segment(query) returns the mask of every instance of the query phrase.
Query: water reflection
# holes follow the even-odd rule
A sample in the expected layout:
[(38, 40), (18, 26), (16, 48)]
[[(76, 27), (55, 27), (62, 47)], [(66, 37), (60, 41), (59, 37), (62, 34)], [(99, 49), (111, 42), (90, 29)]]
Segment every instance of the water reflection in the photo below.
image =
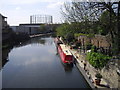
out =
[(8, 56), (8, 55), (11, 50), (10, 48), (8, 49), (6, 49), (2, 50), (2, 66), (3, 68), (5, 64), (9, 61)]
[(38, 42), (41, 44), (45, 45), (45, 41), (46, 40), (42, 39)]
[(38, 37), (39, 38), (34, 38), (25, 43), (22, 43), (23, 46), (17, 47), (12, 49), (8, 55), (9, 62), (4, 66), (3, 71), (3, 85), (2, 83), (3, 88), (84, 88), (89, 87), (89, 86), (84, 79), (81, 74), (75, 66), (71, 67), (72, 66), (66, 66), (61, 63), (61, 60), (57, 54), (56, 56), (56, 50), (55, 45), (53, 41), (53, 38), (51, 37), (44, 38)]
[(12, 48), (16, 48), (25, 46), (31, 44), (39, 44), (37, 45), (42, 44), (44, 45), (46, 41), (46, 40), (41, 37), (40, 39), (39, 37), (39, 40), (35, 38), (29, 39), (31, 40), (24, 42), (20, 42), (19, 44), (9, 47), (11, 48), (3, 49), (2, 52), (2, 67), (0, 68), (4, 67), (5, 64), (9, 61), (8, 57), (9, 53), (12, 49)]
[(72, 72), (73, 65), (69, 65), (63, 64), (63, 65), (65, 72)]
[(43, 46), (46, 42), (46, 40), (41, 37), (36, 37), (40, 39), (33, 38), (28, 41), (24, 42), (20, 42), (20, 44), (14, 46), (14, 48), (25, 46), (31, 44), (43, 44)]

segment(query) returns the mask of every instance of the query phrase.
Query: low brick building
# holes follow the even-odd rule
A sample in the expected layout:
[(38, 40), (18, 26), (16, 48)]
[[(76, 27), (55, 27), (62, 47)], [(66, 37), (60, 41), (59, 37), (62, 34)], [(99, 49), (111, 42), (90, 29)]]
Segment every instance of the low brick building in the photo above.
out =
[(95, 46), (99, 48), (103, 47), (104, 49), (108, 49), (112, 46), (110, 37), (109, 36), (95, 35), (95, 37), (91, 39), (91, 43)]
[(78, 41), (80, 42), (83, 47), (86, 47), (86, 45), (91, 44), (95, 46), (102, 51), (105, 51), (103, 52), (107, 53), (111, 51), (112, 44), (111, 40), (112, 41), (109, 35), (104, 36), (102, 35), (95, 35), (95, 36), (90, 38), (86, 36), (82, 35), (78, 37)]
[(91, 43), (91, 39), (86, 36), (82, 35), (78, 37), (78, 41), (80, 42), (82, 46), (87, 45), (89, 43)]

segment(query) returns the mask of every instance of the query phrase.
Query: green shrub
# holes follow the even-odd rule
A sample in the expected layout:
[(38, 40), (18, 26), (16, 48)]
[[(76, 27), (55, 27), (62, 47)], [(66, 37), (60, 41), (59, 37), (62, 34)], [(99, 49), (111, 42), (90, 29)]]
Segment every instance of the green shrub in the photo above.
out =
[(91, 47), (91, 52), (97, 52), (97, 47), (93, 45)]
[(96, 73), (95, 76), (96, 78), (101, 79), (102, 77), (103, 76), (99, 73)]
[(100, 53), (94, 52), (88, 52), (86, 58), (92, 66), (96, 68), (100, 68), (104, 67), (107, 63), (107, 62), (111, 57), (104, 55)]

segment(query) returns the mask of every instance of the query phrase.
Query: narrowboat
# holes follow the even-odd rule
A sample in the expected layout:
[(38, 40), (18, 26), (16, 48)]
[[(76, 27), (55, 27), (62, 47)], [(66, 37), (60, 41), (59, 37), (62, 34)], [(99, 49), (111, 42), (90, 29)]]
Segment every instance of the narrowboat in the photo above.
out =
[(57, 37), (54, 39), (54, 41), (57, 48), (59, 44), (63, 44), (61, 40)]
[(67, 47), (63, 44), (59, 44), (58, 47), (58, 52), (63, 63), (66, 64), (72, 64), (73, 62), (73, 56)]

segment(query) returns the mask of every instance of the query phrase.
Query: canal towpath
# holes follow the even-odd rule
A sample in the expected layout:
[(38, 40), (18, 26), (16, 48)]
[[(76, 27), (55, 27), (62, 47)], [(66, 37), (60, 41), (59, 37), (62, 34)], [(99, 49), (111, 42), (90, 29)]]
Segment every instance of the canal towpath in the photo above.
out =
[[(101, 81), (100, 85), (96, 85), (94, 82), (95, 78), (96, 79), (95, 75), (97, 71), (94, 67), (90, 65), (88, 61), (85, 60), (85, 54), (84, 53), (80, 53), (80, 52), (74, 49), (71, 49), (70, 46), (67, 45), (68, 48), (73, 55), (77, 63), (76, 64), (76, 65), (80, 71), (83, 75), (86, 80), (91, 87), (91, 88), (95, 89), (93, 88), (109, 88), (109, 87), (106, 81), (102, 78)], [(84, 69), (84, 63), (86, 63), (86, 69)]]
[[(111, 87), (110, 87), (106, 81), (102, 78), (101, 81), (100, 85), (96, 85), (94, 81), (96, 79), (95, 75), (97, 72), (97, 71), (93, 66), (92, 67), (86, 59), (85, 61), (85, 53), (83, 52), (79, 52), (78, 50), (72, 49), (71, 48), (69, 45), (66, 45), (66, 46), (72, 54), (74, 56), (76, 64), (77, 67), (84, 77), (92, 89), (101, 88), (107, 88), (105, 89), (109, 88), (113, 88)], [(86, 70), (84, 67), (84, 63), (86, 63)], [(65, 44), (63, 40), (62, 39), (62, 38), (59, 39)]]

